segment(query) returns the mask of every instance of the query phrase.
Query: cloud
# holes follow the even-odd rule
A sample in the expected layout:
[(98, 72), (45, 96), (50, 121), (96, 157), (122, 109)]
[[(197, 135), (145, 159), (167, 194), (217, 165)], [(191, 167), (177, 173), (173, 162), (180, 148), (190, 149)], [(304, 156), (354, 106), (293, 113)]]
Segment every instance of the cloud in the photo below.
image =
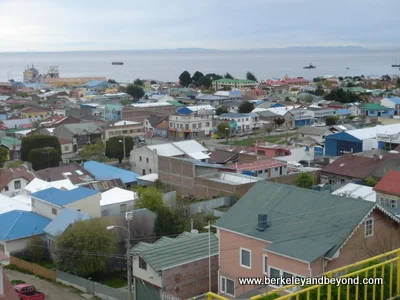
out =
[(0, 51), (40, 51), (138, 49), (157, 49), (191, 47), (226, 49), (258, 48), (314, 45), (358, 45), (375, 48), (386, 47), (400, 47), (399, 35), (400, 28), (397, 24), (397, 12), (400, 7), (400, 1), (396, 0), (377, 1), (373, 0), (340, 0), (332, 1), (310, 0), (205, 0), (194, 2), (183, 0), (172, 0), (168, 1), (156, 0), (141, 1), (121, 0), (108, 1), (102, 0), (67, 0), (63, 1), (35, 0), (0, 0)]

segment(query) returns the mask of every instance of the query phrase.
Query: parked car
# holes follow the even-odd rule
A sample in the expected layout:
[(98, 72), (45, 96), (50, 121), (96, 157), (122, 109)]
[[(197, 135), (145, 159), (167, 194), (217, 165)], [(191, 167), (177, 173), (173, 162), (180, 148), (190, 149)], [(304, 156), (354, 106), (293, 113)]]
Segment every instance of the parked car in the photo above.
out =
[(283, 132), (286, 130), (282, 128), (279, 128), (274, 131), (276, 132)]
[(23, 283), (24, 284), (20, 284), (14, 285), (14, 288), (18, 296), (21, 300), (45, 300), (45, 294), (37, 291), (36, 290), (34, 286), (29, 284)]
[[(308, 161), (304, 160), (300, 160), (299, 163), (304, 167), (308, 167)], [(315, 162), (311, 160), (310, 161), (310, 167), (314, 167), (315, 166)]]

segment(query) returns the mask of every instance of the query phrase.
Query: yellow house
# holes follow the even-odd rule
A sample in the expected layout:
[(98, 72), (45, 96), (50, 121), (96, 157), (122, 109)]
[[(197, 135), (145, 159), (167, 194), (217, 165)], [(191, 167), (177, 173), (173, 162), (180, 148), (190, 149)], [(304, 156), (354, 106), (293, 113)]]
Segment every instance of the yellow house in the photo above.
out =
[(43, 120), (51, 116), (52, 114), (51, 110), (45, 109), (47, 108), (35, 107), (27, 107), (20, 110), (20, 115), (21, 113), (22, 118), (27, 119), (38, 119)]

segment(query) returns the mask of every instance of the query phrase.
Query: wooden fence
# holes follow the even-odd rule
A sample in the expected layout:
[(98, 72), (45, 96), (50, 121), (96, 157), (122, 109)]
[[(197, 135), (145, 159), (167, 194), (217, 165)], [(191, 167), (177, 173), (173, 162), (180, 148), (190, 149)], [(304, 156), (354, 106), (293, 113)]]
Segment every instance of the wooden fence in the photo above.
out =
[(57, 276), (55, 270), (51, 270), (43, 267), (39, 265), (32, 263), (26, 261), (13, 256), (10, 256), (10, 264), (12, 264), (16, 266), (21, 269), (31, 272), (36, 275), (40, 276), (53, 281), (56, 281)]

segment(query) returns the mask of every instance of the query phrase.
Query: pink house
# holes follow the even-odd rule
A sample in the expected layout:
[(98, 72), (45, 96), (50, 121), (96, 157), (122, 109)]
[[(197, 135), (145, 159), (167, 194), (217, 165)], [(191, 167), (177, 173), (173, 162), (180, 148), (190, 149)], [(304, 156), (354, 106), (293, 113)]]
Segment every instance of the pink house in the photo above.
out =
[(332, 195), (316, 191), (264, 181), (260, 181), (249, 190), (215, 225), (219, 239), (219, 273), (218, 294), (231, 298), (247, 298), (278, 287), (266, 286), (243, 285), (239, 283), (239, 278), (248, 277), (306, 277), (317, 276), (327, 271), (368, 258), (377, 254), (398, 248), (400, 244), (400, 237), (398, 237), (399, 219), (374, 202)]
[(253, 145), (253, 151), (258, 155), (264, 156), (268, 158), (270, 158), (282, 156), (287, 156), (291, 155), (291, 153), (290, 148), (286, 147), (276, 144), (259, 144), (257, 143)]

